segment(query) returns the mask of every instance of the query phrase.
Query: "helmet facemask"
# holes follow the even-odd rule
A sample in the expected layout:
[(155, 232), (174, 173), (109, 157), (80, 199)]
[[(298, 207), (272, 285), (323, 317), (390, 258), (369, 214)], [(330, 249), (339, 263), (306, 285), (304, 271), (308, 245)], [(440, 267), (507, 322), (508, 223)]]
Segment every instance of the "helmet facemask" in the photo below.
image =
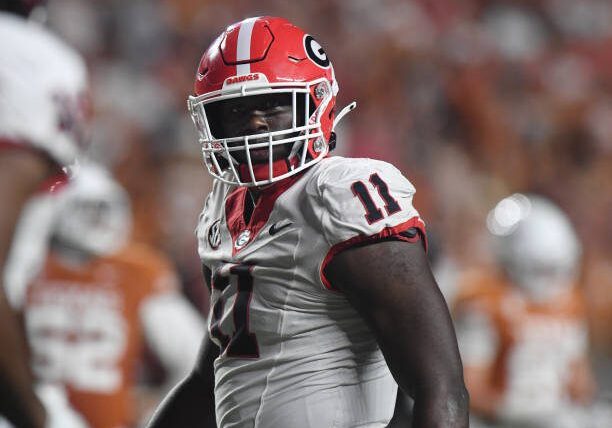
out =
[[(329, 146), (321, 122), (325, 114), (332, 115), (328, 108), (334, 95), (330, 83), (323, 78), (308, 82), (268, 83), (264, 85), (243, 85), (231, 90), (223, 90), (189, 98), (188, 106), (197, 130), (206, 167), (213, 177), (229, 184), (244, 186), (260, 186), (272, 183), (293, 175), (319, 161), (329, 153)], [(234, 130), (228, 130), (224, 124), (228, 118), (228, 105), (240, 106), (242, 102), (249, 104), (245, 97), (252, 97), (249, 102), (258, 97), (276, 98), (291, 106), (291, 123), (284, 129), (270, 129), (260, 132), (235, 134)], [(267, 160), (258, 159), (254, 154), (258, 149), (267, 151)], [(288, 154), (281, 159), (277, 158), (279, 152)], [(278, 146), (286, 146), (286, 150), (279, 150)], [(249, 111), (241, 113), (248, 115)]]
[(131, 218), (127, 201), (123, 198), (90, 198), (82, 197), (68, 202), (64, 208), (56, 226), (55, 237), (56, 241), (72, 248), (77, 249), (93, 256), (105, 256), (115, 253), (126, 243), (131, 225)]
[(63, 248), (76, 250), (89, 256), (104, 256), (112, 254), (120, 250), (127, 242), (132, 226), (132, 214), (128, 194), (112, 177), (106, 170), (98, 166), (86, 163), (81, 165), (73, 179), (58, 195), (58, 209), (56, 215), (53, 233), (54, 241)]

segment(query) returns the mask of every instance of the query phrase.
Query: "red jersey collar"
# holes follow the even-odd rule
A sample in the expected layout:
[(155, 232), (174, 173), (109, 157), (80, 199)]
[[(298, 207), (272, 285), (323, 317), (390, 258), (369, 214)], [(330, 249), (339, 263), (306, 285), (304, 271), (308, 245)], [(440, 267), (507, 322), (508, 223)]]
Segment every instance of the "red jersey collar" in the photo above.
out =
[[(245, 205), (249, 196), (247, 187), (239, 187), (234, 190), (226, 197), (225, 208), (226, 220), (228, 229), (232, 238), (232, 253), (234, 255), (242, 249), (255, 238), (267, 222), (276, 201), (281, 195), (303, 176), (307, 169), (295, 175), (266, 186), (260, 190), (259, 197), (254, 207), (250, 220), (246, 223), (244, 217)], [(288, 164), (283, 159), (282, 163)], [(267, 175), (267, 163), (265, 167)]]

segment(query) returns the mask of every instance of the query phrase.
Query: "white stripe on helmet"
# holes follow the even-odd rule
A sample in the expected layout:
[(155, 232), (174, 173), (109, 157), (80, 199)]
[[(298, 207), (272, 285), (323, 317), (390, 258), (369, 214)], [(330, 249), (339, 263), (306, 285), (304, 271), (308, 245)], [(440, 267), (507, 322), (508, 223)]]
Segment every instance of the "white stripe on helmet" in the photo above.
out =
[[(253, 26), (258, 18), (251, 18), (244, 20), (239, 30), (237, 44), (237, 48), (236, 61), (238, 62), (248, 60), (251, 58), (251, 41)], [(236, 69), (236, 75), (243, 75), (251, 73), (250, 64), (249, 62), (242, 64), (237, 64)]]

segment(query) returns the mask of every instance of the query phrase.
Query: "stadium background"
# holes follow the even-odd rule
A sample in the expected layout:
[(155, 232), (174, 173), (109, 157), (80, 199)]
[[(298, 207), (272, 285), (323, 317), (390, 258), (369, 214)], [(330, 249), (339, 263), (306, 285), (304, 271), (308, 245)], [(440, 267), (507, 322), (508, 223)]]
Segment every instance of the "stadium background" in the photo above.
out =
[(334, 0), (299, 2), (276, 0), (251, 1), (187, 0), (49, 0), (48, 23), (87, 58), (94, 104), (93, 139), (88, 155), (111, 168), (131, 195), (136, 217), (134, 239), (155, 245), (171, 257), (180, 273), (186, 295), (205, 313), (207, 304), (193, 232), (201, 206), (212, 183), (203, 166), (193, 127), (186, 113), (185, 100), (192, 89), (194, 71), (203, 51), (226, 25), (252, 15), (275, 15), (287, 17), (316, 36), (332, 59), (340, 86), (340, 106), (356, 99), (359, 108), (340, 127), (338, 153), (387, 160), (397, 165), (417, 185), (416, 205), (427, 222), (435, 260), (450, 279), (453, 272), (493, 262), (487, 244), (486, 214), (498, 200), (514, 192), (538, 192), (555, 200), (570, 216), (584, 245), (583, 287), (588, 304), (593, 359), (601, 387), (611, 383), (612, 313), (612, 11), (612, 2), (601, 0), (454, 1), (450, 0)]

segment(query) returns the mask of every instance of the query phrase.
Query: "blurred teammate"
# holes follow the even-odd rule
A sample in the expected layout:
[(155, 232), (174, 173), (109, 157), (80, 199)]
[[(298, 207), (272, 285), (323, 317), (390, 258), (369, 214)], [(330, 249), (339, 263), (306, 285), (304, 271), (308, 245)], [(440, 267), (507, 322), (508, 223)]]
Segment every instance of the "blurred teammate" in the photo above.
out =
[(216, 179), (198, 225), (199, 250), (211, 294), (209, 329), (214, 346), (204, 344), (201, 359), (193, 372), (165, 402), (150, 425), (154, 427), (203, 427), (210, 423), (205, 405), (210, 396), (210, 354), (216, 349), (219, 355), (214, 362), (214, 395), (218, 427), (385, 427), (392, 417), (398, 384), (415, 398), (414, 427), (468, 427), (467, 398), (456, 341), (447, 308), (430, 271), (425, 254), (424, 225), (412, 203), (415, 188), (395, 167), (380, 161), (327, 156), (335, 144), (334, 124), (354, 105), (336, 114), (338, 86), (329, 58), (316, 40), (283, 18), (249, 18), (229, 27), (204, 54), (197, 71), (195, 94), (188, 103), (198, 130), (207, 168)]
[(568, 427), (587, 426), (577, 421), (581, 415), (580, 406), (590, 402), (594, 392), (594, 385), (587, 359), (587, 330), (582, 296), (576, 286), (580, 267), (581, 245), (566, 215), (553, 203), (541, 197), (515, 194), (501, 201), (488, 216), (488, 228), (496, 237), (497, 253), (501, 269), (497, 272), (472, 272), (463, 279), (454, 306), (454, 316), (473, 413), (494, 426), (523, 427)]
[(92, 428), (134, 427), (140, 416), (135, 391), (138, 379), (138, 369), (142, 367), (145, 347), (151, 350), (166, 370), (172, 385), (181, 379), (193, 364), (204, 332), (203, 322), (196, 312), (180, 294), (177, 279), (167, 259), (151, 249), (141, 245), (126, 245), (130, 233), (131, 217), (127, 194), (103, 169), (89, 165), (83, 165), (69, 188), (59, 195), (60, 206), (52, 235), (50, 254), (42, 270), (28, 289), (24, 310), (24, 316), (31, 349), (34, 372), (37, 378), (49, 383), (58, 382), (65, 385), (70, 402), (86, 419)]
[[(86, 70), (82, 59), (71, 49), (42, 27), (23, 18), (38, 1), (4, 1), (0, 2), (0, 255), (0, 281), (3, 281), (8, 256), (17, 222), (28, 199), (44, 187), (45, 182), (61, 171), (61, 167), (73, 161), (83, 123), (83, 102), (86, 85)], [(19, 427), (43, 427), (47, 418), (44, 409), (34, 392), (24, 350), (23, 336), (7, 301), (3, 284), (0, 288), (0, 386), (0, 413)]]

